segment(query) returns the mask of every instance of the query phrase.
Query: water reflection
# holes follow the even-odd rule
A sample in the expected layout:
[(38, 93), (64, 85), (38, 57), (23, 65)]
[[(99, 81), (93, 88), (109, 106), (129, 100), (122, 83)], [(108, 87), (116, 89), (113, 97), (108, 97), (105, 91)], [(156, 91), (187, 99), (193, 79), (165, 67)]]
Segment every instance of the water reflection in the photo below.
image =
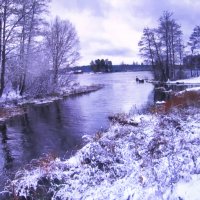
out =
[(1, 133), (2, 150), (2, 151), (4, 155), (3, 157), (5, 158), (4, 164), (4, 168), (8, 169), (11, 168), (12, 168), (14, 159), (11, 153), (11, 150), (8, 143), (9, 138), (8, 137), (7, 133), (7, 129), (6, 125), (3, 125), (3, 128), (2, 126), (0, 131)]

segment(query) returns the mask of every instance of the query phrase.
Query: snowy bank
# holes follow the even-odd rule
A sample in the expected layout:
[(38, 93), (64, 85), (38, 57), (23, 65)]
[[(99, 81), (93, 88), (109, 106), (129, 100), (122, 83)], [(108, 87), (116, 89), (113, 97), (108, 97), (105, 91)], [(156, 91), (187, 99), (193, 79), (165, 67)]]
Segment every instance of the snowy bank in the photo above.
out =
[(48, 104), (60, 99), (63, 99), (70, 96), (77, 95), (85, 94), (96, 91), (103, 88), (103, 85), (99, 85), (83, 86), (78, 85), (68, 88), (62, 88), (55, 94), (43, 97), (34, 98), (26, 97), (19, 96), (19, 95), (12, 92), (6, 95), (3, 95), (1, 99), (0, 100), (0, 122), (6, 121), (8, 119), (12, 117), (14, 117), (18, 115), (22, 115), (27, 112), (26, 111), (26, 106), (29, 105), (34, 104), (39, 105), (44, 104)]
[[(199, 187), (200, 179), (200, 138), (200, 128), (199, 119), (200, 121), (199, 106), (174, 110), (174, 111), (167, 114), (146, 114), (129, 116), (128, 121), (136, 122), (137, 126), (129, 123), (124, 125), (116, 122), (112, 125), (108, 131), (104, 133), (98, 133), (93, 137), (91, 141), (68, 160), (55, 159), (51, 157), (44, 158), (34, 162), (17, 173), (15, 178), (6, 189), (14, 195), (10, 195), (10, 199), (14, 196), (19, 196), (23, 199), (50, 199), (54, 200), (75, 199), (113, 199), (128, 200), (126, 199), (143, 200), (168, 199), (168, 200), (193, 199), (197, 199), (200, 195)], [(6, 200), (9, 200), (8, 193), (3, 193), (7, 195)]]
[(182, 94), (185, 92), (192, 92), (190, 91), (196, 92), (200, 92), (200, 87), (191, 87), (193, 88), (188, 88), (177, 93), (177, 95)]
[(169, 81), (166, 83), (171, 84), (200, 84), (200, 77), (194, 77), (196, 78), (182, 79), (174, 81)]

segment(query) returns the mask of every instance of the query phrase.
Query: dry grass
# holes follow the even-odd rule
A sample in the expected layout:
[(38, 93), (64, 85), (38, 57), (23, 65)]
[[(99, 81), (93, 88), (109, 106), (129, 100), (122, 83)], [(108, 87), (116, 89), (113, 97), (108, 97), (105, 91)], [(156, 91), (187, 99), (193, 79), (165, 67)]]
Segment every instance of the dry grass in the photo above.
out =
[(127, 114), (123, 113), (121, 114), (117, 114), (112, 116), (108, 116), (108, 119), (113, 123), (118, 123), (123, 126), (126, 125), (134, 126), (138, 126), (138, 123), (128, 119), (129, 117)]
[(196, 91), (187, 91), (177, 95), (173, 95), (169, 100), (167, 100), (164, 104), (155, 106), (150, 110), (154, 113), (165, 113), (170, 111), (174, 108), (179, 108), (186, 107), (192, 105), (198, 105), (200, 102), (200, 93)]
[(55, 161), (56, 157), (56, 156), (52, 154), (47, 154), (49, 155), (46, 155), (38, 160), (38, 163), (39, 167), (46, 171), (46, 173), (49, 173), (49, 170), (51, 170), (52, 162)]
[(22, 114), (26, 113), (26, 108), (24, 107), (7, 107), (9, 108), (5, 107), (1, 107), (0, 110), (0, 118), (4, 119), (8, 119), (15, 116), (20, 115), (24, 115)]
[(102, 137), (104, 133), (103, 131), (99, 131), (97, 132), (96, 132), (93, 138), (93, 139), (95, 142), (99, 141)]

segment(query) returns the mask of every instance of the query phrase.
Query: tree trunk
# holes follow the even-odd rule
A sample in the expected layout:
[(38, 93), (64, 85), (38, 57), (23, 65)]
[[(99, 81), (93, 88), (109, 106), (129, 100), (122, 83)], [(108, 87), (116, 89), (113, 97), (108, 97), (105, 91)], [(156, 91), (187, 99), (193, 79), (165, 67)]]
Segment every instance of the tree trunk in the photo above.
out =
[(22, 96), (24, 92), (25, 88), (26, 75), (25, 73), (22, 77), (21, 84), (20, 92), (20, 96)]
[(0, 13), (0, 64), (2, 59), (2, 53), (1, 55), (2, 51), (2, 17)]
[[(23, 27), (22, 35), (23, 39), (23, 44), (22, 42), (23, 50), (23, 68), (22, 66), (23, 72), (22, 79), (20, 89), (20, 95), (22, 96), (25, 90), (26, 86), (26, 77), (28, 65), (30, 50), (31, 43), (32, 39), (32, 34), (34, 26), (35, 12), (35, 3), (34, 1), (32, 7), (31, 20), (29, 26), (27, 42), (27, 47), (25, 51), (25, 42), (26, 38), (25, 33), (25, 27)], [(24, 7), (23, 16), (24, 22), (24, 26), (26, 23), (26, 13), (25, 4)]]
[(6, 52), (5, 45), (3, 45), (2, 54), (1, 70), (1, 79), (0, 84), (1, 82), (0, 93), (0, 98), (2, 96), (5, 86), (5, 69), (6, 59), (6, 55), (5, 50)]
[(57, 61), (54, 67), (54, 73), (53, 82), (56, 87), (57, 84), (58, 74), (58, 70)]
[(8, 4), (4, 5), (3, 14), (3, 18), (2, 33), (2, 50), (1, 55), (2, 53), (1, 58), (1, 72), (0, 79), (1, 77), (0, 84), (1, 82), (0, 91), (0, 97), (2, 96), (5, 86), (5, 73), (6, 57), (6, 25), (7, 9), (7, 5)]

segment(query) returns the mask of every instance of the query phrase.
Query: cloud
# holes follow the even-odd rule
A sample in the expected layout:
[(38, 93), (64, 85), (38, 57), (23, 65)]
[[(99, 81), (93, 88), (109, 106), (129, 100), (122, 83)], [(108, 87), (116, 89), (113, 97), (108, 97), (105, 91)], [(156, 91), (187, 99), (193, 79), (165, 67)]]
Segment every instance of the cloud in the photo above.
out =
[(133, 52), (132, 49), (126, 48), (109, 48), (107, 49), (100, 49), (96, 51), (94, 51), (94, 54), (98, 56), (98, 55), (103, 56), (121, 56), (119, 57), (124, 56), (133, 56)]
[(133, 61), (142, 61), (140, 57), (139, 57), (138, 42), (142, 36), (143, 28), (147, 26), (151, 28), (154, 28), (158, 26), (158, 21), (163, 12), (167, 10), (174, 13), (174, 17), (181, 26), (182, 24), (182, 29), (185, 35), (185, 41), (186, 43), (195, 25), (199, 24), (198, 20), (200, 17), (199, 9), (200, 5), (200, 0), (184, 0), (180, 1), (174, 0), (66, 0), (58, 0), (52, 0), (52, 5), (51, 10), (52, 16), (59, 15), (61, 18), (68, 19), (75, 25), (78, 34), (80, 38), (82, 59), (80, 60), (79, 64), (88, 64), (93, 59), (103, 56), (112, 59), (113, 63), (121, 62), (122, 61), (132, 63)]
[(147, 19), (151, 20), (151, 23), (147, 23), (149, 27), (153, 27), (157, 25), (159, 17), (161, 16), (164, 11), (168, 11), (174, 13), (174, 17), (181, 26), (187, 38), (189, 33), (191, 33), (194, 26), (198, 24), (198, 19), (200, 18), (200, 14), (199, 10), (200, 6), (200, 1), (198, 0), (184, 0), (180, 1), (174, 0), (136, 0), (134, 4), (129, 5), (132, 13), (135, 13), (133, 14), (139, 21), (141, 17), (143, 19)]
[[(89, 11), (88, 10), (93, 14), (91, 15), (98, 16), (104, 16), (104, 15), (106, 12), (107, 8), (107, 4), (102, 0), (66, 0), (59, 0), (59, 5), (63, 7), (67, 10), (71, 11), (72, 9), (74, 12), (78, 12), (80, 13), (85, 11), (85, 10)], [(58, 3), (58, 1), (54, 0), (53, 3), (54, 4)]]

